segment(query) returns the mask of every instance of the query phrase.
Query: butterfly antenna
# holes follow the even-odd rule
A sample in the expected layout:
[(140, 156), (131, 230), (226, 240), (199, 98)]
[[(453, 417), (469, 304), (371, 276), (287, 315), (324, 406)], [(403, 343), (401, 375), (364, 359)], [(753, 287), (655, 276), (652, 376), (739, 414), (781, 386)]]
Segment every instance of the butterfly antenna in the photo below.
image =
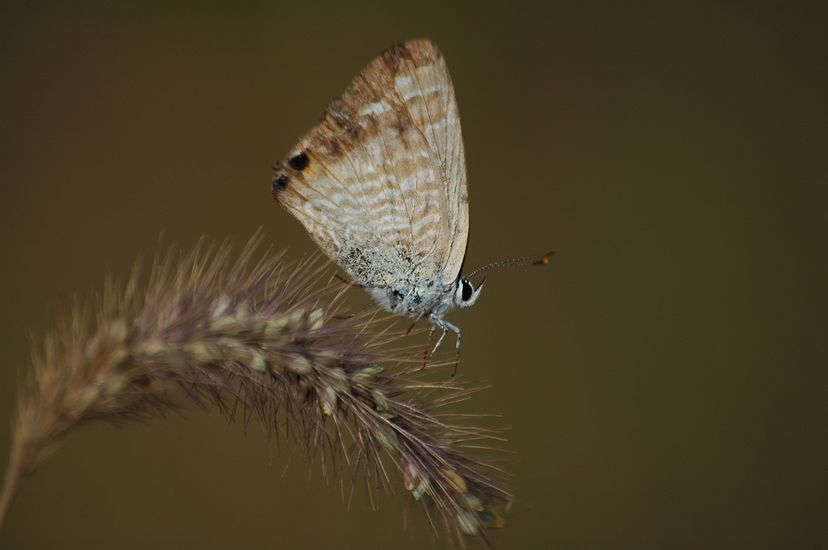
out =
[(550, 264), (550, 257), (556, 252), (553, 250), (545, 254), (537, 256), (529, 256), (497, 261), (486, 264), (476, 269), (465, 277), (469, 279), (480, 272), (494, 268), (499, 268), (525, 266), (533, 265), (540, 266), (544, 266)]

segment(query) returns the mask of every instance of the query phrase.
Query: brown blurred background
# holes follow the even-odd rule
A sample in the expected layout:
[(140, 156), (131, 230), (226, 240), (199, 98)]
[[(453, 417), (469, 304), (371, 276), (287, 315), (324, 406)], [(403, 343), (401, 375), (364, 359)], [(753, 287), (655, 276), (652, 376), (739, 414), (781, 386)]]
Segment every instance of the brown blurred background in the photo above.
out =
[[(513, 1), (499, 7), (418, 0), (406, 3), (175, 3), (158, 2), (130, 8), (103, 3), (1, 6), (0, 15), (0, 222), (2, 226), (0, 419), (11, 418), (18, 374), (27, 367), (31, 335), (46, 332), (73, 297), (98, 290), (107, 272), (123, 279), (135, 258), (151, 256), (163, 231), (165, 241), (190, 247), (200, 236), (244, 240), (262, 225), (270, 241), (298, 256), (315, 248), (299, 226), (270, 199), (270, 169), (366, 62), (392, 43), (421, 35), (435, 39), (447, 56), (462, 112), (471, 195), (471, 241), (466, 265), (558, 248), (551, 269), (493, 272), (479, 305), (450, 317), (465, 329), (462, 375), (494, 386), (467, 405), (473, 411), (500, 412), (509, 426), (516, 500), (506, 529), (495, 535), (498, 548), (827, 548), (828, 542), (828, 376), (826, 372), (826, 201), (828, 134), (825, 10), (785, 3), (549, 4), (542, 8)], [(403, 526), (402, 497), (387, 497), (374, 513), (363, 490), (347, 512), (336, 485), (329, 486), (285, 445), (279, 452), (261, 433), (195, 410), (138, 427), (90, 426), (74, 434), (50, 461), (24, 485), (0, 535), (2, 548), (440, 548), (417, 513)], [(0, 422), (0, 463), (4, 468), (9, 439), (7, 419)]]

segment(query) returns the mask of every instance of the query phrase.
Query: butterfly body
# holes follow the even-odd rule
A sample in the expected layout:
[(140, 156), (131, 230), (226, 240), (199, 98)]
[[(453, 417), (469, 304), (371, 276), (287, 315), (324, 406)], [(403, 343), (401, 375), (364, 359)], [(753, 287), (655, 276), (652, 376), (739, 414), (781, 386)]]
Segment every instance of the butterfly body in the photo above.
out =
[(283, 161), (275, 165), (272, 192), (275, 200), (299, 220), (324, 252), (339, 265), (386, 310), (416, 318), (427, 317), (437, 327), (459, 333), (459, 329), (442, 318), (452, 307), (473, 305), (481, 292), (460, 276), (468, 237), (468, 200), (463, 143), (454, 92), (445, 62), (437, 47), (429, 40), (417, 40), (394, 46), (366, 66), (340, 97), (329, 105), (321, 122), (304, 136)]

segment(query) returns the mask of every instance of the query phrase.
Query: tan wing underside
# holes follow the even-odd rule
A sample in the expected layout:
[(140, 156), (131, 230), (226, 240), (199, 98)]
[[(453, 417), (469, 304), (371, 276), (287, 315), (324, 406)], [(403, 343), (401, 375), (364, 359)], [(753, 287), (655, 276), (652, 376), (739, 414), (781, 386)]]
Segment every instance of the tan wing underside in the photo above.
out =
[(465, 251), (468, 229), (468, 214), (464, 152), (457, 107), (451, 82), (443, 57), (431, 42), (422, 40), (395, 46), (370, 63), (354, 80), (339, 99), (330, 104), (320, 124), (303, 137), (285, 161), (275, 166), (274, 197), (305, 226), (312, 238), (355, 279), (368, 286), (389, 286), (400, 278), (449, 282), (458, 275)]

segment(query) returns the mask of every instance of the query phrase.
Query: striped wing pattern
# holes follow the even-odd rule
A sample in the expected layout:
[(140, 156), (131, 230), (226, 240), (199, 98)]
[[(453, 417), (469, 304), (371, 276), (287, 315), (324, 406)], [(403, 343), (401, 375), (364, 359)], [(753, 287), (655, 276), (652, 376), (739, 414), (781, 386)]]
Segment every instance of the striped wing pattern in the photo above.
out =
[(371, 62), (352, 82), (341, 97), (330, 104), (321, 122), (303, 137), (283, 162), (276, 164), (273, 185), (274, 198), (303, 224), (317, 244), (359, 283), (372, 288), (399, 288), (429, 282), (445, 285), (456, 280), (464, 257), (468, 231), (468, 211), (464, 153), (457, 106), (451, 82), (443, 57), (434, 44), (424, 39), (396, 45)]

